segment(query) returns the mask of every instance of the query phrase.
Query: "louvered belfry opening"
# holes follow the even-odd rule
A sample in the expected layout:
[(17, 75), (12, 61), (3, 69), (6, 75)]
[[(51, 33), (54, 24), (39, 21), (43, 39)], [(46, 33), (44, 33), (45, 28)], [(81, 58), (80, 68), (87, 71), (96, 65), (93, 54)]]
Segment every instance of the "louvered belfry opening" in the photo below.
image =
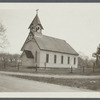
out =
[(34, 60), (34, 57), (31, 51), (27, 50), (24, 50), (25, 54), (26, 54), (27, 58), (33, 58)]

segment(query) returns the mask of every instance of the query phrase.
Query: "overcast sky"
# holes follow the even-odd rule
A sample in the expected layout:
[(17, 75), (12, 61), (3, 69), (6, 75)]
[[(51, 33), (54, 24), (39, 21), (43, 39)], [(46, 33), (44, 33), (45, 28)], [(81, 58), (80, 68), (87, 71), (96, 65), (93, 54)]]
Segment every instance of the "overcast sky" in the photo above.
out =
[(44, 27), (44, 30), (41, 32), (45, 35), (46, 35), (62, 39), (66, 40), (77, 52), (81, 51), (82, 52), (86, 55), (90, 57), (91, 57), (92, 53), (96, 51), (96, 49), (100, 42), (100, 3), (90, 3), (92, 4), (87, 3), (79, 4), (81, 3), (76, 4), (78, 3), (18, 3), (14, 4), (8, 3), (9, 4), (4, 3), (0, 3), (0, 22), (6, 27), (7, 31), (6, 30), (7, 37), (10, 43), (10, 46), (5, 51), (8, 53), (21, 53), (21, 51), (20, 50), (25, 40), (29, 33), (28, 26), (29, 28), (29, 26), (36, 14), (36, 9), (40, 9), (39, 10), (38, 14), (43, 27)]

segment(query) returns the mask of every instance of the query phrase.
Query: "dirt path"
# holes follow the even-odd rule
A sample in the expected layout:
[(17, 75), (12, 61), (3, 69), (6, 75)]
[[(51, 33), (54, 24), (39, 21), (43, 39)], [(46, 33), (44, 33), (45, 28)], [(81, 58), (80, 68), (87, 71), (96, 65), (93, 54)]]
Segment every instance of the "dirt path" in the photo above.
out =
[(0, 92), (93, 92), (93, 91), (85, 89), (74, 88), (66, 86), (55, 85), (53, 84), (45, 83), (31, 80), (23, 79), (9, 76), (1, 74), (0, 75)]
[(71, 79), (75, 79), (73, 78), (77, 79), (75, 78), (79, 79), (83, 79), (81, 78), (86, 79), (100, 79), (100, 75), (95, 75), (97, 76), (93, 75), (89, 76), (83, 75), (55, 75), (41, 74), (28, 73), (14, 72), (10, 72), (0, 71), (0, 74), (4, 74), (13, 75), (23, 75), (32, 76), (41, 77), (45, 77), (50, 78), (48, 77), (52, 78), (51, 77), (58, 78)]

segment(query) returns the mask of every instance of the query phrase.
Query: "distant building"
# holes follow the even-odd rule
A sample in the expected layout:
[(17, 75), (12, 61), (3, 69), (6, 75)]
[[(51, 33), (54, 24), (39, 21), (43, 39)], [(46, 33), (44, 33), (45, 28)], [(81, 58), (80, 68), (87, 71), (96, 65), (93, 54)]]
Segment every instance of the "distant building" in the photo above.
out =
[(78, 53), (64, 40), (63, 40), (56, 38), (47, 36), (42, 34), (43, 27), (39, 19), (38, 14), (36, 14), (36, 15), (29, 27), (30, 31), (28, 36), (23, 46), (22, 47), (21, 51), (23, 51), (22, 56), (21, 54), (22, 66), (23, 66), (44, 67), (61, 68), (68, 68), (72, 66), (72, 67), (77, 68), (78, 64)]

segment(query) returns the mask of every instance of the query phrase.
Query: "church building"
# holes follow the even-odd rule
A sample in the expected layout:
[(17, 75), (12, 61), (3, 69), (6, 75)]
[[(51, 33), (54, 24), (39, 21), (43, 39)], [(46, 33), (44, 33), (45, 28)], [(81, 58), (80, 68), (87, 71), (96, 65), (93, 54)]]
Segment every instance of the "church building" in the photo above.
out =
[(44, 29), (40, 21), (38, 15), (38, 11), (35, 17), (29, 26), (29, 30), (30, 30), (29, 34), (26, 40), (21, 49), (21, 51), (23, 51), (21, 56), (22, 66), (28, 66), (26, 67), (30, 66), (37, 67), (42, 68), (40, 67), (51, 68), (71, 68), (69, 67), (77, 68), (78, 66), (78, 53), (64, 40), (48, 36), (42, 34), (42, 30)]

